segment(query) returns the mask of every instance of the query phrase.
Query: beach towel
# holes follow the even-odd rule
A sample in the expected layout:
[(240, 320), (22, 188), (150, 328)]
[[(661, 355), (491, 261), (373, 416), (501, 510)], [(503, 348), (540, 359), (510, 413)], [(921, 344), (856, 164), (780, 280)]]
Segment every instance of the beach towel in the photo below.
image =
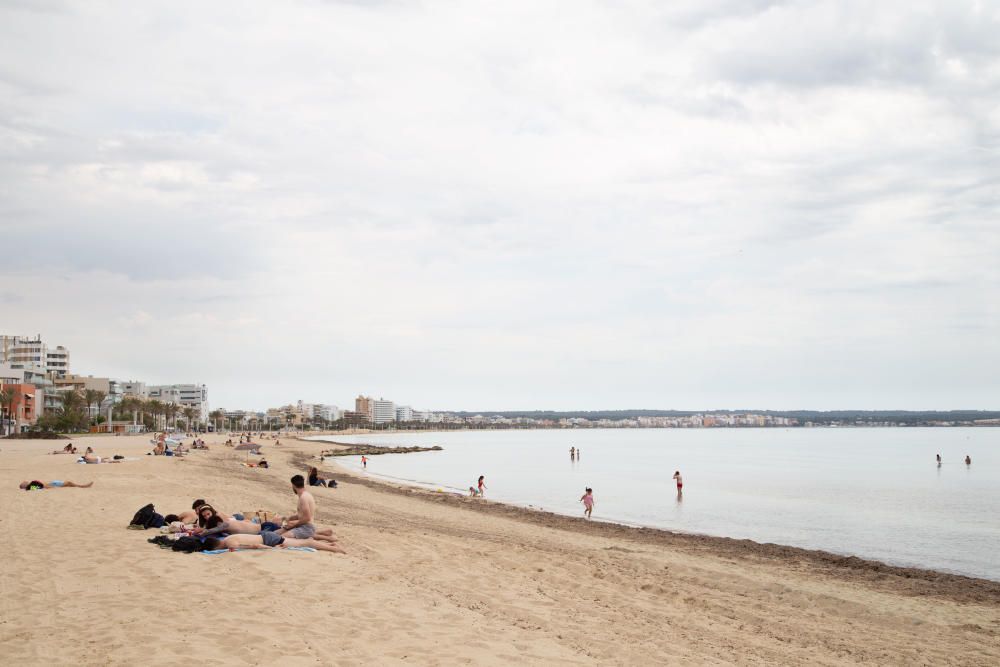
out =
[[(289, 546), (291, 547), (283, 547), (271, 549), (271, 551), (281, 550), (290, 551), (315, 552), (317, 551), (315, 548), (309, 547)], [(200, 553), (207, 555), (218, 555), (232, 552), (228, 549), (220, 549), (216, 550), (209, 550), (203, 551)], [(237, 549), (236, 551), (265, 551), (258, 549)]]

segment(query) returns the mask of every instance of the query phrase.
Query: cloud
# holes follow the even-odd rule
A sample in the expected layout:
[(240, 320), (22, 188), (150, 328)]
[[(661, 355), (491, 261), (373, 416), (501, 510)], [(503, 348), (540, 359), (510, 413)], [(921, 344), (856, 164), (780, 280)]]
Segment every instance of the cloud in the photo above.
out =
[(1000, 190), (1000, 49), (995, 42), (1000, 15), (987, 4), (947, 3), (713, 2), (674, 3), (494, 4), (303, 2), (289, 8), (221, 2), (207, 7), (74, 5), (70, 11), (37, 12), (17, 3), (0, 9), (0, 238), (12, 248), (0, 265), (5, 327), (42, 332), (70, 348), (79, 370), (155, 381), (207, 381), (215, 405), (258, 407), (299, 399), (343, 403), (360, 390), (437, 408), (788, 406), (792, 407), (995, 407), (1000, 283)]

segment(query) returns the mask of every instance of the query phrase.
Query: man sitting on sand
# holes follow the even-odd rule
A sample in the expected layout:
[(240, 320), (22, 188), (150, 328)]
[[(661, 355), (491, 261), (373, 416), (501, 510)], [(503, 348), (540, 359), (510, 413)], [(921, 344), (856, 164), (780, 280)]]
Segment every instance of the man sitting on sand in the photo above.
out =
[(261, 549), (279, 547), (308, 547), (323, 551), (338, 553), (347, 553), (337, 545), (327, 542), (312, 539), (300, 539), (282, 536), (275, 532), (265, 531), (257, 535), (241, 534), (235, 534), (221, 540), (214, 538), (209, 538), (204, 541), (205, 550), (212, 551), (220, 548), (237, 550), (242, 549)]
[(316, 506), (315, 500), (311, 493), (306, 490), (304, 476), (296, 474), (290, 479), (294, 493), (299, 496), (296, 513), (285, 519), (278, 534), (296, 539), (306, 539), (313, 538), (316, 534), (316, 529), (312, 522), (314, 517)]
[(40, 481), (25, 481), (20, 484), (18, 488), (25, 490), (35, 490), (61, 488), (89, 488), (93, 485), (93, 481), (86, 484), (81, 484), (70, 481), (53, 480), (46, 484)]

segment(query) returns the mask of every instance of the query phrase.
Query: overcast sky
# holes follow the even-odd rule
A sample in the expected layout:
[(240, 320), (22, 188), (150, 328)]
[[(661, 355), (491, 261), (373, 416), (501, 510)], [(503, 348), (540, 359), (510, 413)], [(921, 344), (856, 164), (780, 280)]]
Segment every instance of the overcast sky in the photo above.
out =
[(297, 400), (351, 406), (359, 391), (427, 409), (1000, 408), (1000, 2), (783, 2), (708, 0), (681, 2), (53, 2), (25, 0), (0, 4), (0, 333), (41, 334), (70, 348), (74, 371), (156, 383), (206, 382), (212, 407), (263, 408)]

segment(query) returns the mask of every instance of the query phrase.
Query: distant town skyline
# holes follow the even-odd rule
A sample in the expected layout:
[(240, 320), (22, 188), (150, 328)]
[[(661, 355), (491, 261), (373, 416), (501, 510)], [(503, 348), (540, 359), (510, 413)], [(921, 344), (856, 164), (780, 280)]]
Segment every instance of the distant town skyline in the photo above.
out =
[(1000, 154), (1000, 14), (987, 3), (754, 3), (719, 1), (668, 3), (398, 3), (190, 4), (2, 3), (0, 19), (0, 331), (55, 340), (72, 350), (74, 371), (160, 385), (191, 381), (208, 385), (214, 406), (262, 410), (296, 400), (342, 405), (361, 392), (429, 410), (792, 409), (996, 409), (1000, 404)]

